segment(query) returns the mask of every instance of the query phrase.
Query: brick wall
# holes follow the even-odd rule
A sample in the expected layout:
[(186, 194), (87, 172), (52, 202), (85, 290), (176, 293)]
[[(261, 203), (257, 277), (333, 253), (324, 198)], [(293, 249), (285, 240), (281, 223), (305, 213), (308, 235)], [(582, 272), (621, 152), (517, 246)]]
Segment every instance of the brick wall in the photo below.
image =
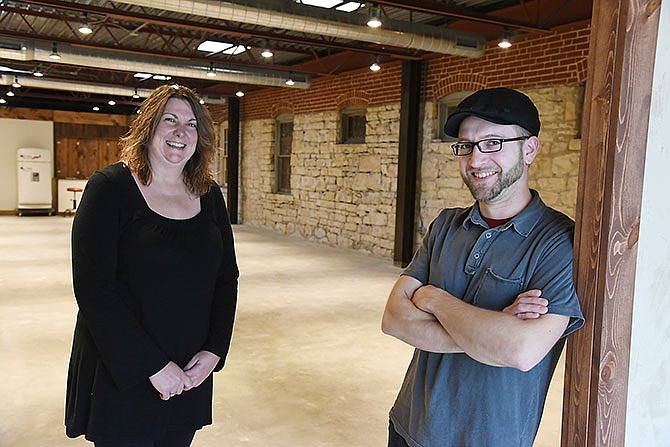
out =
[[(362, 250), (391, 259), (393, 247), (400, 99), (401, 64), (387, 64), (377, 74), (365, 69), (328, 78), (314, 79), (310, 89), (268, 89), (248, 93), (242, 101), (241, 219), (244, 223), (261, 226), (337, 246)], [(580, 142), (577, 137), (580, 105), (580, 83), (585, 81), (590, 24), (583, 23), (558, 29), (550, 36), (517, 38), (512, 48), (503, 51), (492, 44), (481, 59), (469, 59), (449, 56), (437, 57), (425, 61), (421, 116), (423, 133), (420, 154), (418, 236), (442, 207), (469, 205), (472, 200), (460, 177), (447, 143), (435, 141), (437, 100), (450, 93), (487, 87), (506, 86), (517, 88), (530, 96), (537, 104), (542, 122), (540, 155), (531, 168), (531, 187), (538, 189), (547, 203), (573, 216), (576, 196)], [(274, 171), (275, 117), (288, 110), (294, 114), (291, 195), (274, 194)], [(338, 144), (339, 110), (351, 104), (365, 105), (367, 111), (366, 144)]]

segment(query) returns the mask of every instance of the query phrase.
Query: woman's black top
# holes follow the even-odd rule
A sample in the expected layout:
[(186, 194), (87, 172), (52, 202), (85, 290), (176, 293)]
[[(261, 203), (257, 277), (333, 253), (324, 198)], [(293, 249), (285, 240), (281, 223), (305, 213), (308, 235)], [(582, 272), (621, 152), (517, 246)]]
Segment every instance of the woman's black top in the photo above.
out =
[(196, 352), (207, 350), (222, 357), (215, 371), (222, 369), (230, 344), (236, 307), (238, 270), (231, 227), (220, 188), (215, 183), (201, 198), (201, 211), (194, 217), (182, 220), (163, 217), (149, 208), (127, 167), (119, 162), (93, 174), (87, 183), (72, 227), (72, 251), (74, 292), (79, 307), (68, 374), (65, 423), (68, 437), (83, 435), (92, 440), (102, 437), (134, 436), (152, 439), (161, 435), (169, 425), (195, 430), (212, 422), (212, 376), (198, 387), (163, 401), (148, 379), (172, 360), (183, 368)]

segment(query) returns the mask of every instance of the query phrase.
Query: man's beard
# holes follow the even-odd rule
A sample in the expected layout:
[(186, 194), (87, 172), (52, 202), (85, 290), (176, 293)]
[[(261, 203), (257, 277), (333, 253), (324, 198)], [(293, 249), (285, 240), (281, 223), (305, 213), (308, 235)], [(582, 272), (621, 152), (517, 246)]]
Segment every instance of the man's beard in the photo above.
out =
[(489, 188), (483, 186), (479, 187), (475, 185), (467, 174), (462, 174), (463, 179), (475, 200), (483, 202), (490, 202), (494, 200), (503, 192), (521, 178), (524, 173), (525, 165), (522, 154), (522, 149), (519, 152), (518, 162), (509, 170), (498, 174), (499, 178), (493, 186)]

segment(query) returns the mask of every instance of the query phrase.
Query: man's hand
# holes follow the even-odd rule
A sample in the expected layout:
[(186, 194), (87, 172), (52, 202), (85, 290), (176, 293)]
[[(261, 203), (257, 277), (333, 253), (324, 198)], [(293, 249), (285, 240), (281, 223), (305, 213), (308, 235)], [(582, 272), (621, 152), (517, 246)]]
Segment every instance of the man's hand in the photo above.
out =
[(167, 365), (149, 378), (150, 381), (154, 387), (159, 393), (162, 400), (167, 400), (175, 395), (179, 395), (185, 390), (192, 388), (192, 379), (186, 375), (182, 369), (175, 363), (171, 361)]
[(191, 382), (190, 386), (186, 387), (185, 390), (187, 390), (198, 387), (213, 371), (220, 359), (219, 356), (208, 351), (203, 350), (195, 354), (193, 357), (185, 367), (184, 372), (190, 378)]
[(509, 306), (503, 309), (503, 312), (513, 315), (522, 320), (529, 319), (536, 319), (548, 312), (548, 300), (540, 297), (542, 291), (535, 289), (531, 289), (518, 295), (514, 302)]

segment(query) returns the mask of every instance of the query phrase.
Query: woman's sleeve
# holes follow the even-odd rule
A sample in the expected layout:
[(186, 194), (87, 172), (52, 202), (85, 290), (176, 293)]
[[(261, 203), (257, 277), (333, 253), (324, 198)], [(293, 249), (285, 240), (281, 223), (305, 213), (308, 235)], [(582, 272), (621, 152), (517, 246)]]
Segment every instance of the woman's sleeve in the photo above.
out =
[(88, 181), (74, 219), (72, 231), (72, 262), (74, 291), (81, 315), (91, 334), (103, 363), (120, 390), (127, 389), (147, 379), (168, 363), (169, 359), (142, 327), (137, 316), (128, 305), (130, 298), (120, 286), (117, 276), (117, 256), (123, 211), (120, 203), (118, 186), (103, 173), (97, 171)]
[(218, 274), (213, 300), (209, 336), (203, 349), (214, 353), (221, 357), (214, 371), (218, 371), (223, 368), (232, 337), (237, 301), (239, 272), (236, 260), (233, 233), (225, 203), (220, 188), (216, 185), (213, 192), (214, 211), (223, 243), (223, 252)]

